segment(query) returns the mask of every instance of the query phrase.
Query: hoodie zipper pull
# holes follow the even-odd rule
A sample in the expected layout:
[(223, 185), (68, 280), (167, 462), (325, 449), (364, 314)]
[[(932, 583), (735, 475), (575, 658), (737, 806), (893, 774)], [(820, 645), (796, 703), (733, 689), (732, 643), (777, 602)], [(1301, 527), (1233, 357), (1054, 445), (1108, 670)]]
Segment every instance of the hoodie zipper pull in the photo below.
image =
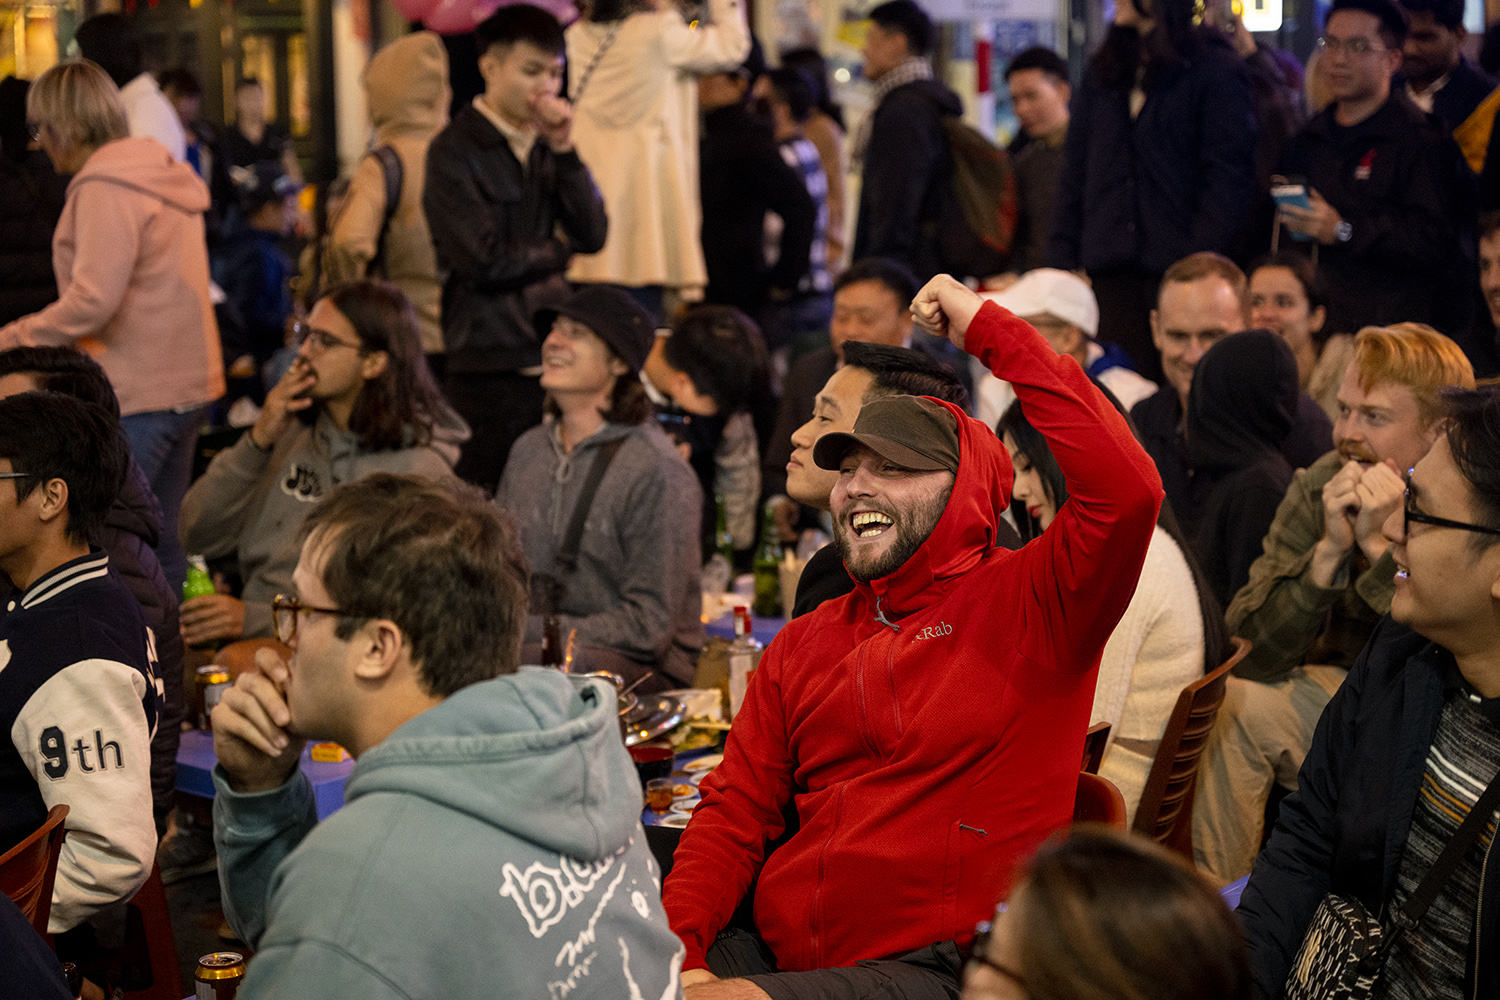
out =
[(890, 628), (894, 631), (899, 633), (900, 626), (888, 620), (885, 616), (881, 606), (881, 597), (877, 596), (876, 605), (876, 612), (874, 617), (876, 621)]

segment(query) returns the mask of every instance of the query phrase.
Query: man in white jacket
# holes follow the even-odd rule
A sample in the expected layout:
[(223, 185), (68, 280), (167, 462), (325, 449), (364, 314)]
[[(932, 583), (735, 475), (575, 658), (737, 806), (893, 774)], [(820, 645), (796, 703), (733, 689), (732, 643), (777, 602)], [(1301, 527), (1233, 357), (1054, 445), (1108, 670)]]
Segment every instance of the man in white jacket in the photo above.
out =
[(126, 111), (131, 136), (153, 138), (162, 144), (177, 162), (186, 162), (186, 133), (173, 105), (161, 90), (154, 76), (143, 70), (140, 46), (130, 21), (118, 12), (95, 15), (79, 25), (75, 37), (81, 54), (102, 67), (120, 89), (120, 97)]

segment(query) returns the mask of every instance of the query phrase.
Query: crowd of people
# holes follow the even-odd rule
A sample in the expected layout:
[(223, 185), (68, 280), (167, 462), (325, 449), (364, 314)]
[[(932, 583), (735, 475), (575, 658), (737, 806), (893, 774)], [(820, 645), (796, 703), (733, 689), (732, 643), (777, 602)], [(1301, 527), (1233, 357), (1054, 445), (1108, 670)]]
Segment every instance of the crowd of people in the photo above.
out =
[[(192, 72), (145, 73), (127, 15), (98, 15), (77, 28), (78, 57), (0, 89), (1, 258), (0, 459), (0, 722), (0, 850), (70, 807), (48, 930), (94, 987), (121, 985), (122, 907), (157, 865), (168, 880), (218, 866), (228, 924), (256, 953), (241, 995), (542, 995), (715, 998), (1314, 997), (1333, 920), (1384, 923), (1373, 997), (1497, 996), (1500, 866), (1491, 866), (1500, 733), (1500, 390), (1500, 152), (1490, 161), (1500, 82), (1467, 58), (1460, 0), (1334, 0), (1308, 65), (1249, 34), (1226, 2), (1123, 0), (1079, 79), (1048, 49), (1015, 53), (1004, 74), (1021, 131), (1008, 149), (1003, 246), (982, 243), (957, 188), (960, 99), (935, 74), (936, 25), (914, 0), (871, 9), (862, 66), (873, 100), (849, 136), (816, 50), (764, 53), (738, 0), (713, 0), (691, 24), (675, 3), (594, 0), (571, 26), (526, 2), (502, 6), (475, 28), (479, 93), (454, 95), (440, 36), (417, 29), (380, 48), (364, 73), (372, 147), (307, 220), (296, 156), (253, 79), (237, 82), (232, 123), (208, 126)], [(784, 543), (804, 554), (788, 621), (767, 649), (670, 865), (649, 850), (610, 684), (542, 669), (564, 636), (575, 671), (609, 671), (643, 694), (691, 685), (702, 646), (705, 563)], [(1072, 824), (1086, 729), (1110, 724), (1099, 773), (1119, 790), (1132, 825), (1179, 692), (1230, 658), (1232, 637), (1248, 641), (1205, 745), (1190, 807), (1191, 861), (1133, 835)], [(261, 648), (212, 714), (217, 758), (211, 832), (173, 809), (186, 668), (202, 650), (245, 639)], [(340, 811), (321, 823), (299, 761), (305, 740), (334, 740), (357, 759)], [(191, 554), (207, 561), (218, 591), (179, 601)], [(200, 433), (225, 423), (241, 431), (202, 462)], [(1215, 890), (1249, 877), (1236, 915)], [(57, 976), (30, 965), (41, 997)]]

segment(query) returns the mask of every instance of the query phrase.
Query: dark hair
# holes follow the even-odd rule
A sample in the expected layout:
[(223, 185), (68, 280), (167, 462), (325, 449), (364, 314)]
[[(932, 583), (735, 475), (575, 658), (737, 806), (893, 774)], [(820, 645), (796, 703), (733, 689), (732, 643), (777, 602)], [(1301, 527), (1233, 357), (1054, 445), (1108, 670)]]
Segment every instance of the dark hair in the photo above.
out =
[(886, 31), (901, 34), (905, 38), (909, 54), (913, 56), (925, 56), (931, 52), (935, 33), (931, 17), (913, 0), (889, 0), (869, 11), (867, 18)]
[[(1169, 503), (1163, 499), (1156, 523), (1177, 545), (1191, 573), (1197, 595), (1204, 634), (1204, 672), (1209, 672), (1229, 656), (1230, 638), (1220, 603)], [(997, 438), (1009, 434), (1017, 447), (1038, 473), (1044, 489), (1055, 510), (1060, 510), (1069, 496), (1065, 478), (1045, 438), (1026, 417), (1018, 399), (1013, 401), (999, 420), (995, 429)], [(1022, 538), (1028, 541), (1040, 535), (1042, 528), (1021, 503), (1012, 499), (1011, 512)], [(1125, 419), (1133, 434), (1139, 439), (1140, 434), (1115, 395), (1100, 386), (1104, 396)]]
[(6, 76), (0, 83), (0, 154), (17, 163), (24, 162), (30, 155), (30, 138), (27, 123), (26, 103), (30, 86), (29, 82), (13, 76)]
[(844, 344), (843, 353), (845, 366), (863, 369), (871, 374), (872, 382), (861, 403), (884, 397), (900, 395), (929, 396), (944, 400), (967, 410), (969, 402), (968, 391), (949, 368), (922, 352), (907, 348), (852, 341)]
[(201, 82), (196, 74), (188, 67), (176, 67), (164, 71), (158, 75), (158, 85), (163, 91), (170, 90), (183, 97), (201, 97), (203, 93)]
[(1479, 214), (1477, 224), (1477, 232), (1476, 239), (1482, 240), (1500, 231), (1500, 210), (1490, 210)]
[(1253, 991), (1246, 945), (1238, 923), (1216, 891), (1190, 864), (1149, 839), (1086, 823), (1049, 838), (1031, 860), (1023, 881), (1010, 898), (1015, 910), (999, 918), (1015, 921), (1013, 935), (1027, 992), (1035, 1000), (1248, 1000)]
[(720, 305), (699, 305), (686, 310), (672, 325), (672, 335), (666, 338), (663, 347), (666, 362), (689, 377), (697, 391), (713, 398), (721, 415), (726, 416), (743, 408), (756, 374), (766, 364), (766, 351), (760, 330), (752, 320), (738, 309)]
[[(1015, 72), (1026, 70), (1039, 70), (1061, 83), (1069, 83), (1069, 72), (1067, 62), (1054, 51), (1042, 46), (1034, 46), (1018, 54), (1012, 59), (1004, 72), (1004, 79), (1008, 81)], [(1120, 2), (1129, 2), (1129, 0), (1120, 0)]]
[(841, 130), (845, 127), (842, 107), (834, 102), (828, 81), (826, 60), (817, 48), (802, 47), (782, 52), (780, 57), (782, 66), (802, 70), (813, 89), (812, 104), (834, 121)]
[[(380, 281), (362, 280), (337, 285), (323, 295), (354, 328), (365, 352), (385, 351), (389, 359), (384, 373), (364, 383), (350, 416), (350, 429), (358, 438), (362, 448), (371, 451), (394, 450), (431, 443), (434, 428), (447, 406), (425, 360), (413, 306), (395, 286)], [(314, 407), (302, 412), (312, 419)]]
[(883, 257), (866, 257), (854, 263), (839, 275), (834, 284), (834, 294), (850, 285), (875, 280), (890, 290), (903, 308), (907, 307), (919, 289), (918, 281), (909, 268), (894, 259)]
[(1465, 5), (1463, 0), (1401, 0), (1401, 6), (1408, 15), (1422, 13), (1430, 14), (1435, 23), (1451, 31), (1456, 31), (1462, 27)]
[[(1299, 283), (1308, 302), (1310, 312), (1326, 305), (1326, 287), (1311, 258), (1295, 252), (1281, 250), (1256, 259), (1247, 270), (1250, 279), (1262, 268), (1280, 268), (1288, 270)], [(1312, 333), (1312, 341), (1321, 349), (1333, 332), (1329, 324), (1325, 322), (1320, 329)], [(1248, 281), (1245, 293), (1248, 299)]]
[(607, 23), (617, 21), (637, 12), (650, 9), (635, 0), (586, 0), (579, 5), (582, 17), (586, 20), (597, 23)]
[(94, 404), (118, 419), (120, 412), (117, 396), (103, 369), (92, 357), (72, 347), (58, 346), (25, 346), (0, 351), (0, 376), (21, 373), (32, 376), (39, 390), (60, 393)]
[[(1145, 68), (1144, 85), (1149, 91), (1161, 73), (1181, 68), (1206, 45), (1216, 45), (1228, 49), (1227, 39), (1217, 29), (1194, 25), (1194, 0), (1151, 0), (1152, 27), (1144, 36), (1133, 26), (1111, 25), (1104, 41), (1092, 56), (1092, 64), (1104, 86), (1116, 90), (1134, 88), (1138, 70)], [(1133, 3), (1140, 9), (1140, 0), (1118, 0), (1119, 3)]]
[(556, 17), (542, 8), (526, 3), (517, 3), (499, 8), (496, 12), (476, 26), (473, 34), (479, 52), (482, 56), (496, 46), (508, 48), (518, 42), (526, 42), (545, 52), (562, 55), (565, 46), (562, 28)]
[(87, 19), (78, 26), (74, 34), (80, 55), (101, 66), (118, 87), (122, 87), (142, 73), (141, 49), (130, 19), (119, 13), (101, 13)]
[(433, 481), (419, 477), (377, 473), (335, 488), (308, 513), (299, 532), (301, 541), (316, 536), (325, 550), (322, 583), (339, 609), (354, 617), (340, 617), (335, 634), (346, 640), (369, 619), (390, 619), (402, 630), (426, 692), (445, 698), (468, 685), (517, 670), (528, 607), (528, 570), (513, 520), (475, 487), (456, 480)]
[(765, 74), (776, 99), (786, 104), (793, 120), (798, 123), (803, 123), (808, 119), (813, 105), (812, 88), (807, 78), (807, 74), (801, 70), (784, 66), (769, 71)]
[(20, 393), (0, 400), (0, 456), (11, 460), (12, 471), (28, 473), (27, 477), (13, 480), (18, 500), (25, 498), (46, 481), (59, 478), (68, 484), (66, 535), (75, 542), (92, 542), (123, 487), (130, 456), (129, 447), (118, 420), (100, 407), (62, 393), (39, 391)]
[(1379, 33), (1384, 44), (1393, 49), (1401, 49), (1410, 31), (1409, 18), (1405, 10), (1393, 0), (1334, 0), (1329, 10), (1324, 23), (1336, 13), (1343, 11), (1355, 11), (1367, 13), (1377, 18), (1380, 22)]
[[(1455, 463), (1472, 491), (1479, 524), (1500, 529), (1500, 386), (1489, 384), (1475, 389), (1447, 388), (1442, 394), (1448, 412), (1447, 441)], [(1500, 541), (1496, 536), (1470, 531), (1472, 546), (1477, 550), (1484, 550)]]

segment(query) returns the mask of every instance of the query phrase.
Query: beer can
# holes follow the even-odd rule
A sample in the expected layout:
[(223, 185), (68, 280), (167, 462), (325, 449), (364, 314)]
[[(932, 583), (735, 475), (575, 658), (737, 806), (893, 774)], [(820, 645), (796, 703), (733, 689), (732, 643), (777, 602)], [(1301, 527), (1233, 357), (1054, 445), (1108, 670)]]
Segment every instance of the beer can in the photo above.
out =
[(217, 952), (200, 957), (195, 974), (195, 1000), (233, 1000), (245, 975), (246, 965), (242, 954), (234, 952)]
[(195, 703), (198, 709), (198, 729), (211, 732), (211, 715), (213, 708), (217, 706), (224, 691), (230, 687), (230, 676), (225, 668), (217, 664), (208, 664), (197, 669), (195, 679), (196, 688)]

